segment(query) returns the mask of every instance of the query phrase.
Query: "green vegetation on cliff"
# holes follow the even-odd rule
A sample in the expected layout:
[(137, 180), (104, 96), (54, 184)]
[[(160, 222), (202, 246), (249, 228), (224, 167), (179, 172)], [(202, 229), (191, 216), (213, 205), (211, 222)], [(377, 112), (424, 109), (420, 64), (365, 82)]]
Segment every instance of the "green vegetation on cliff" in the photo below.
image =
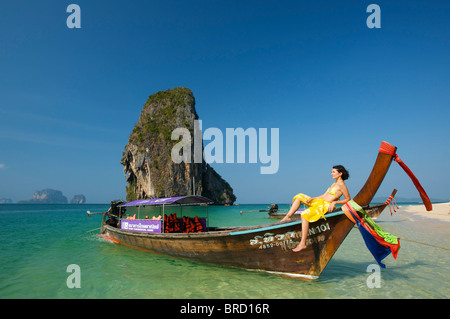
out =
[[(158, 137), (171, 144), (175, 144), (177, 141), (171, 141), (171, 133), (179, 124), (192, 130), (193, 123), (187, 118), (181, 114), (186, 105), (190, 105), (196, 102), (191, 89), (180, 87), (165, 91), (160, 91), (150, 96), (144, 106), (139, 122), (134, 128), (132, 133), (129, 138), (129, 141), (137, 145), (142, 144), (156, 137)], [(182, 116), (182, 123), (176, 119)], [(199, 118), (195, 112), (195, 119)]]

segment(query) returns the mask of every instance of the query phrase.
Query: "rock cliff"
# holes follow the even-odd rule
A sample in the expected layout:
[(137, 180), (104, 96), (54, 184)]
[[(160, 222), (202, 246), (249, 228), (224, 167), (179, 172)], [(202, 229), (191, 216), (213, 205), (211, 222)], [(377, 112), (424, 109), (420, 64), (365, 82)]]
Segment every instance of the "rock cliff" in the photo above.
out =
[[(172, 131), (176, 128), (186, 128), (194, 137), (194, 120), (198, 119), (195, 107), (195, 101), (192, 91), (187, 88), (176, 88), (151, 95), (145, 103), (139, 119), (130, 136), (121, 160), (128, 185), (126, 189), (128, 201), (140, 199), (189, 195), (201, 195), (209, 198), (217, 204), (233, 204), (236, 198), (230, 185), (206, 162), (196, 163), (192, 160), (188, 163), (182, 162), (178, 164), (171, 159), (172, 147), (180, 141), (171, 139)], [(194, 142), (191, 146), (191, 154), (194, 155)]]

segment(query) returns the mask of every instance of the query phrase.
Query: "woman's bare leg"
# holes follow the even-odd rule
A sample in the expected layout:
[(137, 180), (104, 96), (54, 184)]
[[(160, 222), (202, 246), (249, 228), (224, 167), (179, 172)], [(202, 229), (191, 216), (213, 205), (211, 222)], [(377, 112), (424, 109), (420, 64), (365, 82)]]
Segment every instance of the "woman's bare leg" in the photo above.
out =
[(298, 252), (306, 248), (306, 239), (308, 235), (309, 227), (309, 221), (307, 220), (302, 216), (301, 215), (302, 225), (302, 235), (301, 240), (299, 244), (296, 248), (292, 249), (294, 252)]
[(301, 202), (299, 198), (295, 199), (289, 211), (286, 215), (281, 221), (282, 222), (289, 220), (292, 215), (297, 211), (300, 206)]

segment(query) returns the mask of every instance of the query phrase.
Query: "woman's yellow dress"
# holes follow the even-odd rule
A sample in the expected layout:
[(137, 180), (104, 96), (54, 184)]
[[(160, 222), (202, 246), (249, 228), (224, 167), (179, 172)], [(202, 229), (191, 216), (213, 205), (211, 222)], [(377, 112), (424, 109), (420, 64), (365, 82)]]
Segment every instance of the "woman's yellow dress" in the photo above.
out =
[(314, 199), (306, 205), (306, 203), (311, 197), (302, 193), (300, 193), (294, 196), (293, 200), (298, 199), (305, 204), (308, 208), (301, 213), (302, 217), (303, 217), (310, 222), (314, 222), (318, 220), (322, 217), (325, 219), (324, 215), (326, 214), (331, 203), (322, 199)]

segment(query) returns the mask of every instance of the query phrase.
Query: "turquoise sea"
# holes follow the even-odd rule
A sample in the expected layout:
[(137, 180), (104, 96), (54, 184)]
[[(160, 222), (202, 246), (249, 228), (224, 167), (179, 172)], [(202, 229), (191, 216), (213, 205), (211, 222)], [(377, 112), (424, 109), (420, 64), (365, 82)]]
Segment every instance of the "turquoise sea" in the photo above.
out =
[[(384, 261), (387, 267), (381, 270), (380, 288), (368, 288), (367, 281), (372, 272), (367, 270), (370, 265), (376, 263), (366, 247), (358, 230), (353, 229), (320, 277), (314, 281), (303, 281), (260, 272), (203, 264), (146, 252), (106, 241), (97, 235), (99, 230), (89, 231), (100, 226), (101, 215), (87, 217), (86, 211), (103, 211), (109, 209), (109, 204), (61, 205), (40, 205), (2, 204), (0, 208), (0, 217), (2, 228), (0, 235), (0, 299), (17, 298), (45, 299), (62, 298), (117, 298), (200, 299), (207, 298), (222, 299), (273, 298), (288, 299), (311, 298), (421, 298), (446, 299), (450, 297), (450, 224), (417, 217), (401, 211), (391, 216), (388, 209), (384, 211), (377, 221), (382, 228), (400, 237), (447, 248), (431, 247), (408, 241), (401, 241), (401, 248), (397, 260), (389, 255)], [(265, 212), (240, 214), (240, 211), (266, 209), (268, 204), (225, 207), (209, 206), (210, 226), (232, 226), (265, 224), (273, 222)], [(73, 272), (67, 272), (68, 265), (77, 264), (80, 270), (80, 288), (69, 288), (66, 281)], [(280, 209), (289, 207), (280, 204)]]

